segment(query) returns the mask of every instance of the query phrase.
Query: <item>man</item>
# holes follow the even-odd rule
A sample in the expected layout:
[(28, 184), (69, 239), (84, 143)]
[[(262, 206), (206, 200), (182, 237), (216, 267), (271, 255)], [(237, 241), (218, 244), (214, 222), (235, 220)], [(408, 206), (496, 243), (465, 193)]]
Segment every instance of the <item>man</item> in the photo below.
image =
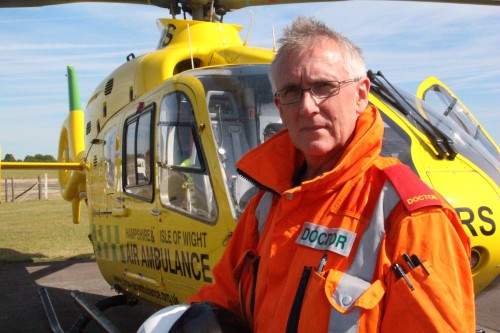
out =
[(383, 122), (375, 107), (368, 105), (369, 82), (360, 50), (347, 39), (313, 19), (298, 18), (284, 32), (280, 48), (270, 68), (270, 78), (275, 94), (275, 101), (286, 128), (243, 157), (238, 164), (238, 170), (262, 189), (251, 201), (239, 222), (224, 256), (214, 270), (215, 284), (206, 286), (191, 298), (188, 303), (207, 301), (220, 305), (243, 319), (254, 332), (473, 332), (475, 326), (472, 279), (468, 261), (469, 241), (453, 208), (396, 160), (380, 157), (383, 133)]

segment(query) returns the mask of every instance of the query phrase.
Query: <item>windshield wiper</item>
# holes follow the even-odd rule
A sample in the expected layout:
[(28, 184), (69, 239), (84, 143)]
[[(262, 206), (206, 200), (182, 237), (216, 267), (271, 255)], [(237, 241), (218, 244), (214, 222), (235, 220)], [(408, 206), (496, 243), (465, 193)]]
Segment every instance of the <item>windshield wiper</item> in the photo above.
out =
[[(418, 124), (431, 143), (437, 153), (436, 157), (439, 159), (447, 158), (448, 160), (452, 160), (457, 156), (457, 151), (453, 145), (453, 140), (432, 124), (429, 120), (425, 118), (416, 110), (415, 106), (406, 99), (385, 77), (379, 70), (376, 74), (370, 70), (368, 72), (368, 76), (372, 84), (371, 90), (388, 102), (397, 110), (405, 116), (410, 118), (417, 124)], [(383, 82), (380, 78), (384, 80)]]
[(444, 116), (448, 116), (450, 112), (452, 112), (454, 110), (455, 106), (457, 103), (457, 99), (455, 98), (453, 98), (453, 100), (447, 108), (443, 114)]

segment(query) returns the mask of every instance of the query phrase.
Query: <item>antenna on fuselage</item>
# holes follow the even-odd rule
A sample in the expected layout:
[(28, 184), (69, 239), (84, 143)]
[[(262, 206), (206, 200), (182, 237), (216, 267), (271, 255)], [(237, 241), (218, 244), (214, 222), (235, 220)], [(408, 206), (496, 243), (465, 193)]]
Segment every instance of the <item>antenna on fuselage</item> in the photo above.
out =
[(277, 52), (276, 42), (275, 35), (275, 29), (273, 24), (272, 27), (272, 31), (273, 47), (273, 52)]
[(188, 22), (187, 24), (188, 40), (189, 44), (190, 56), (192, 69), (196, 68), (195, 67), (194, 65), (193, 52), (192, 44), (190, 30), (190, 26)]
[(253, 11), (249, 9), (247, 9), (250, 13), (251, 17), (250, 19), (250, 23), (248, 28), (245, 40), (243, 45), (247, 46), (248, 40), (253, 23)]

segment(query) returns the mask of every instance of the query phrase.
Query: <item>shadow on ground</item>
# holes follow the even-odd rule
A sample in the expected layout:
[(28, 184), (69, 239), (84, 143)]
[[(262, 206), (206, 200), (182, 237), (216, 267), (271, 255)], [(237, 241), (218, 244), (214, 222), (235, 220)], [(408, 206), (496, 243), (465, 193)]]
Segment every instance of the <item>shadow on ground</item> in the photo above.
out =
[[(46, 287), (49, 294), (60, 324), (64, 331), (69, 331), (81, 313), (81, 309), (75, 302), (71, 296), (71, 291), (78, 290), (93, 304), (105, 298), (116, 294), (103, 279), (94, 261), (90, 260), (70, 260), (61, 262), (39, 263), (5, 264), (0, 265), (0, 326), (0, 333), (15, 332), (51, 332), (38, 291), (42, 287)], [(155, 311), (154, 307), (146, 306), (130, 306), (124, 305), (106, 310), (106, 314), (117, 327), (124, 333), (135, 332), (143, 321)], [(101, 332), (94, 323), (90, 323), (84, 332)]]

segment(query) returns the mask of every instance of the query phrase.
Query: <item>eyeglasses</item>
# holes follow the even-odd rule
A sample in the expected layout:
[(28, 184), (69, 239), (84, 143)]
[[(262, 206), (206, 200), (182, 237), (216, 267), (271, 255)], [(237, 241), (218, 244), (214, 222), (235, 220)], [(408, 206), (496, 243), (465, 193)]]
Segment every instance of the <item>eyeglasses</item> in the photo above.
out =
[(297, 103), (301, 100), (305, 91), (309, 91), (315, 98), (320, 99), (325, 99), (339, 94), (341, 88), (349, 83), (357, 82), (361, 78), (352, 79), (341, 81), (331, 81), (319, 82), (314, 84), (309, 88), (303, 89), (299, 87), (291, 87), (280, 90), (275, 93), (274, 96), (279, 102), (282, 105), (288, 105), (292, 104)]

